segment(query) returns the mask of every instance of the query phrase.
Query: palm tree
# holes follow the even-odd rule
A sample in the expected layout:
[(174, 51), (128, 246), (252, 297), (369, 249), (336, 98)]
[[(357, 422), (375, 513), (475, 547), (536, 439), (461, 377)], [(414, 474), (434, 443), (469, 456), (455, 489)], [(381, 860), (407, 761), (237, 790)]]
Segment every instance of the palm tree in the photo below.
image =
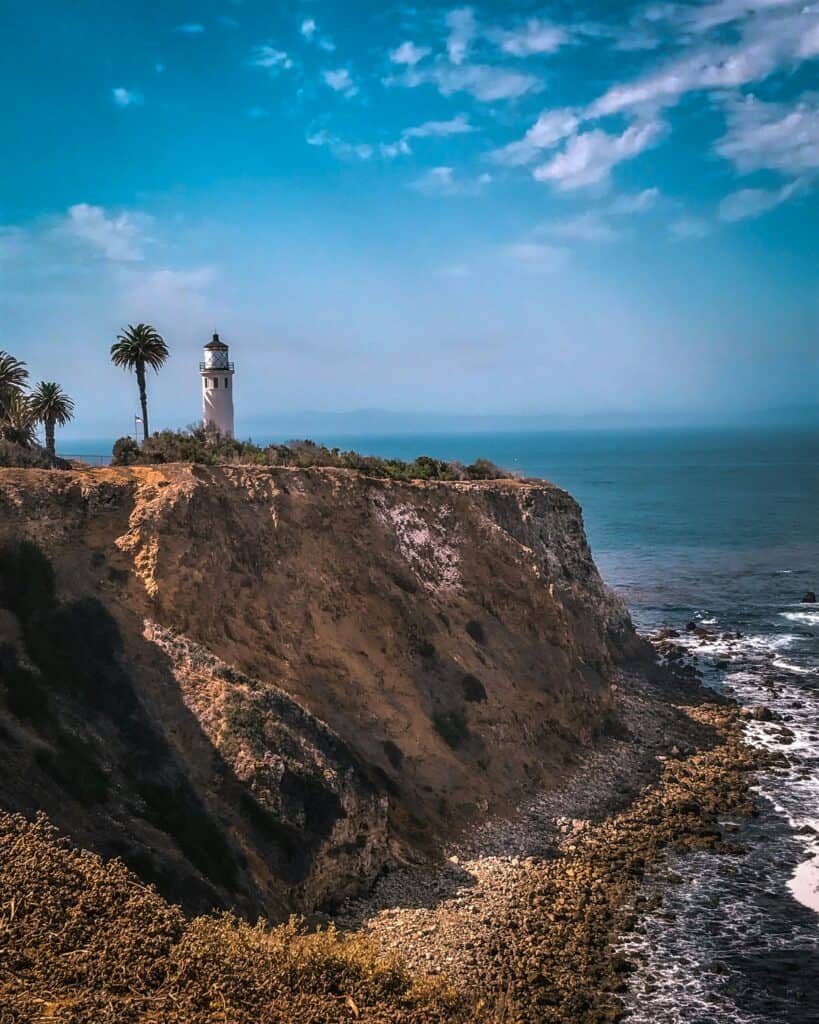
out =
[(151, 325), (139, 324), (135, 326), (130, 325), (117, 337), (117, 341), (111, 348), (111, 357), (114, 364), (136, 372), (141, 407), (144, 439), (148, 439), (149, 433), (145, 371), (147, 365), (157, 372), (164, 364), (169, 355), (168, 346), (162, 337)]
[(43, 423), (45, 429), (46, 451), (51, 458), (55, 458), (55, 425), (64, 426), (73, 418), (74, 404), (72, 399), (65, 394), (57, 383), (41, 381), (36, 387), (29, 399), (32, 411), (38, 421)]
[(26, 447), (32, 447), (36, 442), (36, 432), (37, 418), (32, 408), (29, 398), (21, 391), (9, 390), (3, 401), (3, 414), (0, 420), (0, 437), (7, 441)]
[(22, 395), (28, 380), (28, 372), (25, 364), (4, 351), (0, 350), (0, 418), (4, 418), (6, 404), (12, 395)]

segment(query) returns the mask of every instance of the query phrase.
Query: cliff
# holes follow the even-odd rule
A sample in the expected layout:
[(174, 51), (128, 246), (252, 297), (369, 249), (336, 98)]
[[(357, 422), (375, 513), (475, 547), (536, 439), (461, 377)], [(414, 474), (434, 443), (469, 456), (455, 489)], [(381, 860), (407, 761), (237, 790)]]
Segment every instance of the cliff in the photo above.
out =
[(615, 663), (641, 650), (624, 606), (603, 584), (591, 558), (578, 505), (564, 491), (542, 482), (394, 483), (343, 470), (172, 466), (61, 472), (0, 470), (0, 691), (0, 807), (30, 814), (41, 809), (78, 844), (120, 858), (169, 897), (195, 909), (228, 904), (251, 916), (314, 907), (364, 885), (389, 863), (428, 856), (469, 821), (512, 810), (524, 793), (555, 783), (577, 752), (612, 724), (609, 685)]

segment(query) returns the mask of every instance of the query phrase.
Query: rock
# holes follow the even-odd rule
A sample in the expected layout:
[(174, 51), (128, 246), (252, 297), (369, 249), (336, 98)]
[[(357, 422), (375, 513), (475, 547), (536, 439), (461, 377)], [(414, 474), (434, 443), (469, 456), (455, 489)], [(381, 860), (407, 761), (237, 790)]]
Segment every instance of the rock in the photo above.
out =
[(774, 721), (778, 719), (778, 716), (768, 707), (761, 704), (750, 709), (750, 716), (757, 721)]
[(801, 600), (801, 603), (811, 604), (817, 602), (817, 594), (813, 591), (807, 591)]

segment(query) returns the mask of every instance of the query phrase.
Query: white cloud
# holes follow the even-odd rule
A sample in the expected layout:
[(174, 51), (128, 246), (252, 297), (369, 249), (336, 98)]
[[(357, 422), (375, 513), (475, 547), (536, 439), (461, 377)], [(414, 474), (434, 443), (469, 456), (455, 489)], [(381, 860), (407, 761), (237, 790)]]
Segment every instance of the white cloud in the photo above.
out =
[(618, 197), (609, 204), (607, 212), (614, 215), (627, 215), (644, 212), (653, 207), (660, 195), (659, 189), (655, 187), (649, 187), (633, 195), (626, 195)]
[(186, 23), (178, 26), (176, 31), (189, 35), (195, 35), (205, 33), (205, 27), (200, 23)]
[[(798, 7), (791, 3), (767, 3), (763, 0), (761, 12), (756, 16), (749, 15), (738, 27), (739, 41), (731, 44), (697, 41), (683, 57), (670, 62), (630, 83), (611, 86), (588, 110), (589, 117), (598, 117), (642, 107), (657, 108), (674, 104), (686, 93), (699, 90), (722, 90), (740, 87), (766, 78), (775, 71), (792, 66), (819, 53), (819, 8), (810, 5)], [(750, 11), (740, 10), (743, 4), (730, 5), (736, 16), (720, 15), (724, 21), (735, 20)], [(707, 5), (700, 9), (700, 14), (707, 12)], [(713, 14), (718, 5), (711, 5)]]
[(412, 88), (425, 84), (434, 84), (442, 95), (449, 96), (459, 92), (466, 92), (483, 103), (517, 98), (525, 94), (542, 90), (544, 84), (534, 75), (490, 65), (477, 64), (454, 66), (444, 62), (439, 62), (429, 67), (411, 68), (401, 75), (386, 80), (387, 85), (397, 84)]
[(476, 128), (471, 124), (467, 116), (462, 113), (448, 120), (442, 121), (428, 121), (420, 125), (406, 129), (402, 134), (403, 138), (443, 137), (474, 132)]
[(355, 159), (369, 161), (375, 153), (374, 146), (367, 144), (355, 144), (346, 141), (324, 129), (320, 129), (307, 136), (308, 145), (328, 148), (337, 158), (345, 160)]
[(153, 322), (162, 323), (177, 321), (181, 318), (183, 322), (190, 323), (192, 317), (201, 317), (219, 312), (210, 299), (209, 290), (217, 277), (212, 267), (201, 267), (190, 270), (178, 270), (164, 267), (138, 270), (120, 266), (115, 277), (121, 292), (120, 303), (125, 321), (143, 316), (145, 310), (150, 310)]
[(533, 175), (536, 180), (550, 183), (560, 190), (573, 190), (607, 181), (614, 166), (621, 162), (632, 159), (658, 142), (665, 133), (665, 125), (657, 119), (630, 125), (619, 135), (611, 135), (596, 129), (572, 136), (563, 151), (535, 169)]
[(131, 106), (140, 105), (144, 102), (141, 94), (123, 87), (116, 87), (112, 89), (113, 102), (119, 107), (124, 108)]
[(524, 25), (512, 30), (494, 30), (488, 35), (497, 41), (503, 51), (513, 56), (522, 57), (554, 52), (569, 41), (569, 36), (564, 28), (543, 21), (533, 17)]
[(542, 229), (552, 235), (572, 240), (595, 243), (616, 241), (620, 236), (620, 232), (609, 223), (603, 214), (597, 211), (587, 211), (574, 217), (543, 224)]
[(477, 26), (472, 7), (462, 7), (450, 11), (445, 18), (446, 25), (449, 30), (449, 35), (447, 41), (447, 51), (450, 61), (456, 65), (461, 65), (465, 60), (477, 30)]
[(115, 216), (107, 213), (102, 207), (81, 203), (70, 207), (66, 217), (57, 230), (61, 233), (89, 245), (109, 260), (117, 262), (141, 261), (144, 255), (143, 248), (147, 239), (145, 233), (152, 222), (150, 218), (144, 215), (125, 212)]
[(716, 146), (717, 153), (732, 162), (741, 174), (766, 168), (790, 175), (800, 175), (819, 171), (819, 94), (803, 94), (798, 102), (791, 104), (761, 102), (752, 96), (731, 102), (727, 107), (729, 130)]
[(493, 162), (507, 166), (521, 166), (531, 162), (541, 150), (550, 148), (575, 132), (581, 121), (571, 108), (543, 111), (535, 123), (526, 133), (523, 138), (494, 151), (489, 155)]
[(347, 98), (352, 98), (360, 91), (347, 68), (340, 68), (332, 70), (325, 70), (322, 74), (323, 79), (327, 86), (336, 92), (340, 93)]
[(267, 69), (274, 74), (281, 70), (291, 70), (295, 64), (286, 52), (278, 49), (268, 44), (256, 46), (253, 52), (251, 63), (256, 66)]
[(681, 241), (699, 239), (706, 237), (711, 231), (711, 226), (709, 222), (704, 219), (696, 217), (682, 217), (673, 222), (670, 226), (670, 233), (673, 238)]
[(426, 195), (450, 197), (461, 196), (474, 196), (480, 193), (492, 180), (491, 175), (483, 174), (476, 178), (462, 178), (456, 175), (454, 168), (447, 166), (438, 166), (430, 169), (423, 175), (411, 183), (413, 188)]
[(565, 265), (568, 255), (566, 249), (545, 244), (530, 242), (508, 244), (501, 249), (505, 258), (517, 266), (529, 272), (542, 273), (551, 273), (559, 270)]
[(313, 43), (326, 52), (332, 52), (336, 49), (335, 44), (329, 36), (317, 34), (319, 27), (314, 18), (310, 17), (303, 20), (300, 25), (300, 33), (307, 41)]
[(785, 202), (799, 191), (801, 182), (797, 181), (786, 184), (778, 189), (749, 188), (740, 190), (727, 196), (720, 202), (718, 214), (721, 220), (731, 222), (757, 217), (772, 210)]
[(417, 46), (411, 41), (407, 40), (390, 52), (389, 56), (391, 61), (396, 64), (414, 66), (431, 53), (430, 47)]

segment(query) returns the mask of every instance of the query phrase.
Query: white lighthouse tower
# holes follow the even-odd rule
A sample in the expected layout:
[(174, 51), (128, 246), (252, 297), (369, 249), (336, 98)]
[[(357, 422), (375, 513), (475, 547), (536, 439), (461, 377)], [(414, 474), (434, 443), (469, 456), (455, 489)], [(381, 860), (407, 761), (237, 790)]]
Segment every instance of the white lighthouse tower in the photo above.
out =
[(211, 342), (204, 346), (204, 361), (200, 363), (200, 374), (202, 378), (203, 396), (203, 424), (206, 429), (215, 430), (222, 436), (233, 437), (234, 433), (233, 384), (234, 365), (229, 360), (229, 347), (221, 341), (218, 334), (214, 333)]

